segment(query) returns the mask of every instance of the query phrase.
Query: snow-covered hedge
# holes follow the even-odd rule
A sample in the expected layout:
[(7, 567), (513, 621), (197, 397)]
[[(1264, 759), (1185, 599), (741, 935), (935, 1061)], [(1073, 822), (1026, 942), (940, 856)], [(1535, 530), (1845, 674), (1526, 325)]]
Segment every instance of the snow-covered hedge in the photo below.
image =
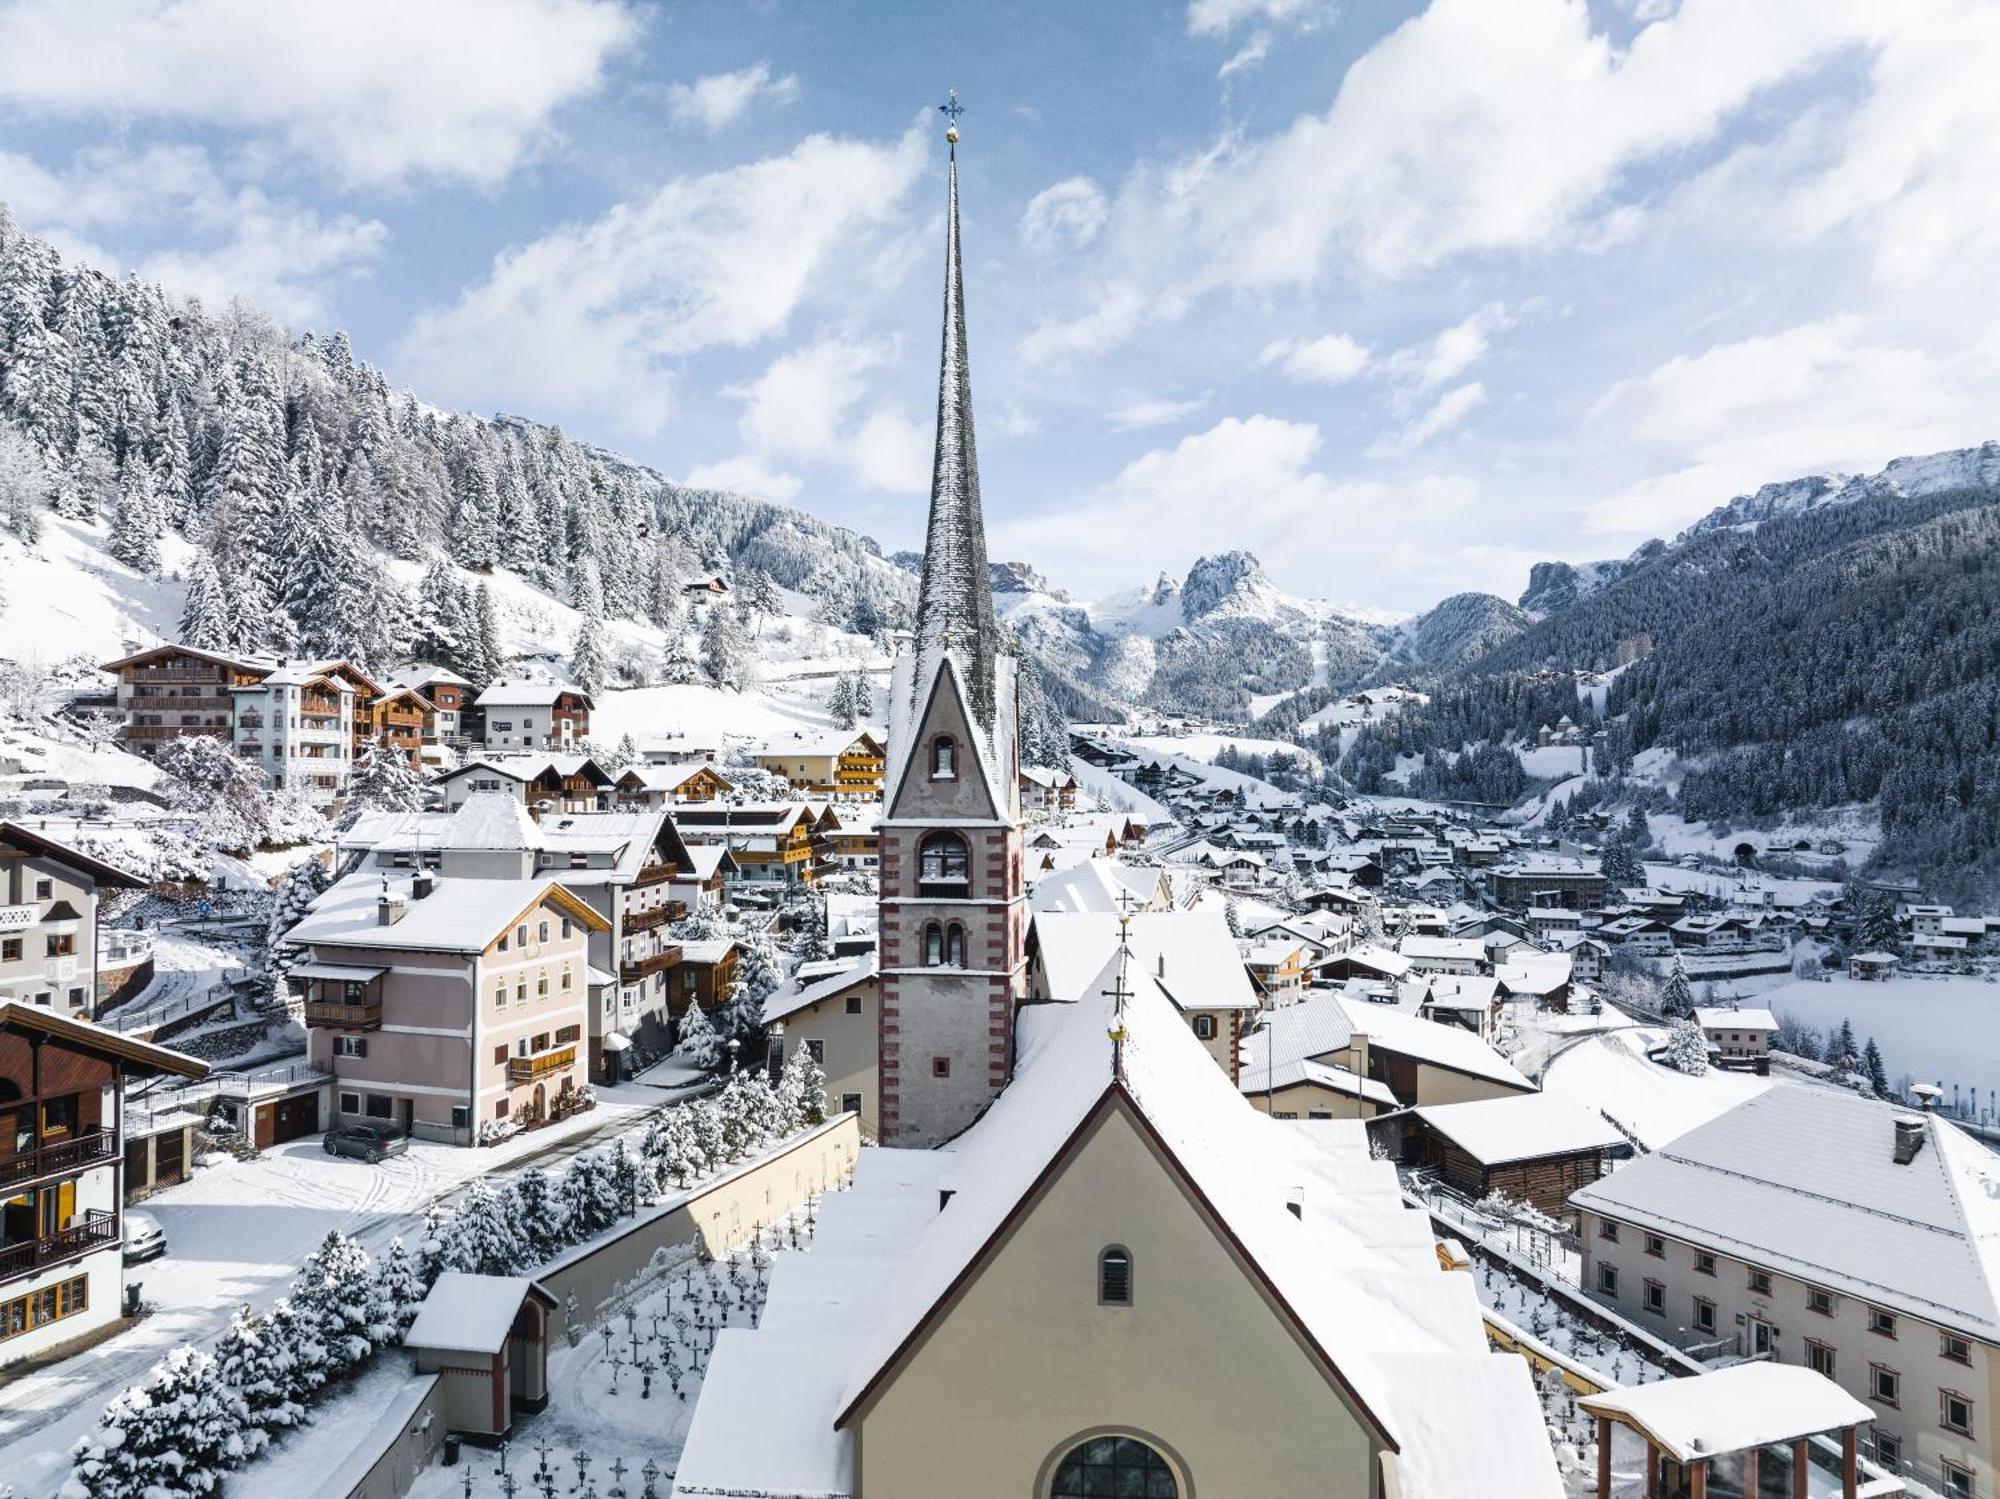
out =
[(184, 1345), (157, 1362), (145, 1383), (128, 1388), (105, 1407), (98, 1431), (78, 1441), (60, 1499), (198, 1499), (221, 1492), (223, 1473), (254, 1457), (275, 1435), (299, 1423), (326, 1390), (402, 1339), (431, 1284), (447, 1269), (486, 1274), (519, 1274), (637, 1214), (642, 1207), (824, 1119), (824, 1076), (802, 1043), (773, 1086), (761, 1072), (735, 1075), (718, 1096), (673, 1107), (656, 1118), (636, 1151), (623, 1140), (578, 1156), (557, 1174), (531, 1168), (501, 1186), (475, 1179), (455, 1208), (431, 1207), (417, 1254), (396, 1240), (378, 1263), (350, 1237), (333, 1230), (291, 1284), (290, 1293), (264, 1313), (241, 1307), (212, 1353)]

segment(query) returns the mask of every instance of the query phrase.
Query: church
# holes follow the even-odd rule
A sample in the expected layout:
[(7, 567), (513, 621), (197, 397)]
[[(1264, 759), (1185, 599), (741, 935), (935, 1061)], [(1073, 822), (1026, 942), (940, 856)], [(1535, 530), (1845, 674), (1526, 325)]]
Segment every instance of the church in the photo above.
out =
[(933, 491), (915, 641), (896, 667), (881, 877), (881, 1147), (863, 1151), (850, 1189), (825, 1198), (811, 1250), (778, 1256), (761, 1325), (720, 1334), (675, 1478), (675, 1495), (818, 1499), (1079, 1499), (1096, 1495), (1244, 1499), (1557, 1499), (1562, 1490), (1526, 1364), (1489, 1349), (1470, 1276), (1440, 1269), (1427, 1217), (1404, 1206), (1392, 1165), (1372, 1158), (1360, 1123), (1280, 1121), (1252, 1110), (1160, 987), (1142, 982), (1126, 944), (1076, 989), (1023, 1004), (1025, 927), (1012, 663), (999, 649), (987, 580), (966, 356), (954, 125), (949, 173), (944, 333)]

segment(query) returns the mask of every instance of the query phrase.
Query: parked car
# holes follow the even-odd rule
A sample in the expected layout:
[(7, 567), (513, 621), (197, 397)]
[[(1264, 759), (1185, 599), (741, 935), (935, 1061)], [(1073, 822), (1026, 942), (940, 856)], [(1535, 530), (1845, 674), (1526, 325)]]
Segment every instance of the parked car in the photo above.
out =
[(122, 1218), (123, 1262), (130, 1264), (158, 1257), (166, 1252), (167, 1244), (164, 1229), (157, 1219), (143, 1212), (127, 1211)]
[(326, 1132), (323, 1148), (330, 1154), (353, 1156), (371, 1163), (377, 1163), (389, 1156), (406, 1152), (409, 1146), (408, 1137), (391, 1125), (365, 1122), (338, 1125)]

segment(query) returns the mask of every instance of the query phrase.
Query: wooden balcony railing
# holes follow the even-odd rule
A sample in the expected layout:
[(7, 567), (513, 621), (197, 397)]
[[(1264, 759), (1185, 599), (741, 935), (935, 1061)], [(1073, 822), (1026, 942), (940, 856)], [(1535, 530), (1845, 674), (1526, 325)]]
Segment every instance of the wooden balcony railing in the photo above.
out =
[(510, 1058), (508, 1064), (509, 1083), (518, 1084), (535, 1082), (572, 1067), (576, 1058), (576, 1045), (566, 1044), (532, 1056)]
[(0, 1283), (45, 1267), (80, 1257), (118, 1242), (120, 1234), (117, 1216), (114, 1212), (92, 1209), (78, 1222), (51, 1235), (0, 1245)]
[(366, 1029), (380, 1028), (383, 1017), (383, 1003), (379, 999), (355, 1003), (337, 1001), (307, 1000), (303, 1007), (304, 1022), (309, 1026)]
[(670, 901), (658, 907), (623, 914), (622, 923), (627, 932), (642, 932), (685, 918), (688, 912), (684, 902)]
[(45, 1143), (39, 1147), (0, 1158), (0, 1186), (78, 1171), (114, 1159), (116, 1143), (114, 1131), (98, 1127)]
[(683, 959), (683, 949), (677, 944), (662, 948), (659, 952), (641, 959), (622, 961), (620, 967), (620, 980), (624, 983), (636, 983), (653, 973), (679, 966)]

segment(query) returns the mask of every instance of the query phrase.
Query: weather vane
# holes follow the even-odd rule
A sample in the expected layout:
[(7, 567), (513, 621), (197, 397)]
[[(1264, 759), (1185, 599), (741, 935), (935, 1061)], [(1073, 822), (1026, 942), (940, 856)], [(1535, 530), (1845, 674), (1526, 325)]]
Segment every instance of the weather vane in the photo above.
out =
[(948, 101), (938, 107), (939, 112), (946, 116), (948, 123), (946, 138), (949, 144), (955, 145), (959, 138), (957, 123), (965, 108), (958, 101), (955, 89), (949, 91)]

